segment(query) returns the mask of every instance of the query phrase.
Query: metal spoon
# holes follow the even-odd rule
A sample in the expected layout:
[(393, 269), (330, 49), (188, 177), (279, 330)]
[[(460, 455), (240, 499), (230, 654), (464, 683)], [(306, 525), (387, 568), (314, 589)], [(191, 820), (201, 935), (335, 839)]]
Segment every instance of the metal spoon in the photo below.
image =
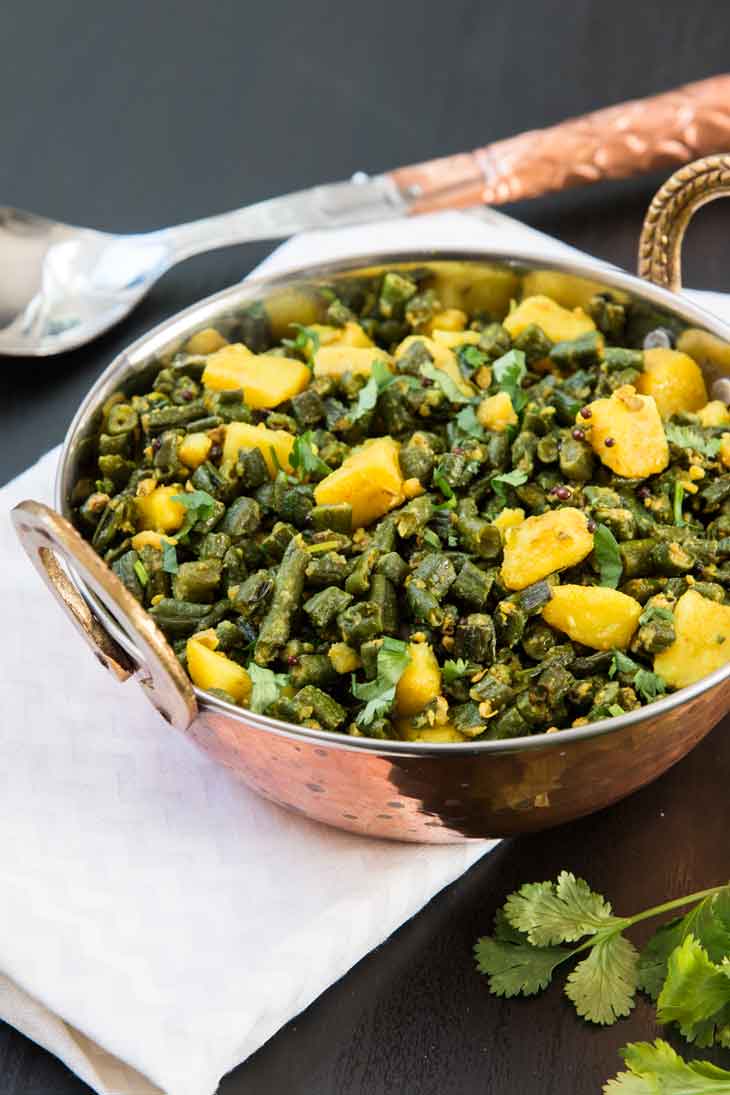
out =
[(711, 151), (730, 150), (730, 75), (721, 75), (645, 100), (632, 101), (465, 153), (406, 167), (372, 178), (359, 173), (351, 181), (325, 185), (254, 204), (237, 211), (149, 233), (123, 236), (67, 225), (11, 208), (0, 208), (0, 354), (38, 356), (57, 354), (88, 342), (123, 319), (168, 268), (197, 253), (246, 241), (278, 238), (306, 230), (383, 220), (404, 215), (481, 204), (499, 204), (609, 177), (617, 178), (685, 162)]

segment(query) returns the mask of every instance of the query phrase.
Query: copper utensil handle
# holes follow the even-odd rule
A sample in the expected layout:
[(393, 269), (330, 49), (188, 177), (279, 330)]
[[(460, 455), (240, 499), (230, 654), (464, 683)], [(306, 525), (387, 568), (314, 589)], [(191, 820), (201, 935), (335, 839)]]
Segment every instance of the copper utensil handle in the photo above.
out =
[(693, 215), (703, 205), (723, 196), (730, 196), (730, 155), (714, 155), (702, 158), (680, 169), (671, 176), (653, 198), (644, 220), (639, 245), (638, 272), (640, 276), (675, 292), (681, 290), (681, 253), (684, 234)]
[(397, 169), (389, 174), (404, 194), (410, 211), (416, 213), (481, 203), (498, 204), (535, 197), (574, 186), (609, 179), (616, 179), (684, 163), (704, 154), (730, 150), (730, 74), (715, 76), (653, 97), (629, 101), (540, 130), (535, 130), (468, 152)]
[[(135, 675), (150, 700), (168, 722), (180, 729), (188, 728), (197, 712), (197, 704), (192, 686), (169, 645), (153, 620), (96, 553), (67, 520), (46, 505), (33, 501), (23, 501), (12, 510), (11, 517), (20, 542), (37, 571), (102, 665), (122, 682)], [(144, 668), (138, 667), (110, 634), (76, 589), (60, 565), (59, 556), (79, 573), (114, 615), (121, 618), (145, 658)]]

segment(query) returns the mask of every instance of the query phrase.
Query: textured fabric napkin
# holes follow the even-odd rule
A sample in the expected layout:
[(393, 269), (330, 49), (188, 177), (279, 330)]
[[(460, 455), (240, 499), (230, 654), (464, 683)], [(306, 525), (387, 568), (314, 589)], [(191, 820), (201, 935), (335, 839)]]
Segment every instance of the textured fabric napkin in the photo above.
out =
[[(133, 682), (121, 687), (90, 657), (22, 554), (7, 520), (7, 510), (26, 496), (50, 502), (57, 449), (0, 491), (0, 597), (6, 622), (0, 634), (0, 700), (3, 761), (0, 780), (0, 1016), (63, 1059), (87, 1083), (102, 1095), (212, 1095), (222, 1077), (494, 845), (490, 842), (427, 848), (363, 839), (308, 822), (258, 798), (169, 727), (156, 714)], [(563, 247), (497, 214), (444, 216), (296, 238), (264, 263), (267, 271), (355, 250), (393, 249), (425, 240), (434, 246), (540, 247), (547, 253)]]

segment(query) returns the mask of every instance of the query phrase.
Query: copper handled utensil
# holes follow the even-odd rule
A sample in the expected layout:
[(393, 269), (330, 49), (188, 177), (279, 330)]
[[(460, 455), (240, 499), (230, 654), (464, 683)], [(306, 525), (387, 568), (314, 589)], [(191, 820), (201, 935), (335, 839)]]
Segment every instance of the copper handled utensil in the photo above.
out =
[(730, 75), (721, 75), (651, 98), (627, 102), (541, 130), (497, 142), (471, 152), (433, 160), (373, 177), (358, 173), (351, 181), (328, 184), (251, 205), (236, 211), (145, 234), (116, 235), (64, 224), (11, 208), (0, 208), (0, 354), (49, 356), (89, 342), (125, 317), (168, 268), (197, 253), (251, 240), (279, 238), (307, 230), (343, 226), (484, 203), (501, 204), (604, 179), (622, 177), (683, 163), (708, 152), (730, 151)]
[[(680, 321), (684, 335), (692, 337), (708, 383), (730, 370), (730, 328), (685, 298), (665, 291), (678, 283), (681, 236), (694, 210), (706, 201), (730, 192), (730, 156), (715, 156), (680, 169), (658, 193), (647, 217), (640, 244), (640, 268), (647, 282), (588, 260), (548, 260), (528, 253), (504, 255), (479, 248), (467, 253), (432, 253), (426, 248), (401, 254), (355, 256), (341, 262), (235, 286), (169, 320), (121, 354), (97, 382), (80, 407), (64, 445), (55, 494), (56, 511), (36, 502), (22, 502), (11, 516), (27, 554), (101, 662), (119, 681), (134, 677), (163, 716), (258, 793), (298, 813), (359, 834), (426, 843), (439, 843), (539, 830), (603, 808), (654, 779), (695, 746), (730, 709), (730, 663), (696, 683), (619, 717), (557, 732), (503, 740), (437, 744), (356, 737), (291, 724), (245, 710), (191, 686), (173, 652), (151, 618), (66, 519), (73, 514), (69, 496), (77, 477), (86, 438), (99, 408), (114, 390), (134, 383), (141, 370), (185, 342), (195, 330), (223, 321), (236, 309), (253, 303), (277, 305), (281, 323), (294, 318), (298, 289), (351, 276), (354, 271), (412, 262), (428, 265), (466, 293), (493, 275), (510, 299), (522, 276), (540, 274), (572, 294), (606, 288)], [(71, 566), (71, 578), (65, 576), (61, 563)]]

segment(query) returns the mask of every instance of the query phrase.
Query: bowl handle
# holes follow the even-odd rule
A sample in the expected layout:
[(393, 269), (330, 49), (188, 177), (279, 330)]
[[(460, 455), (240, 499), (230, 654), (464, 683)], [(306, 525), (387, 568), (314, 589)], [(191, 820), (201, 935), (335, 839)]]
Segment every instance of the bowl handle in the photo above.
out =
[(695, 161), (681, 168), (673, 174), (655, 195), (645, 217), (639, 243), (638, 273), (642, 277), (662, 287), (676, 292), (681, 289), (681, 251), (684, 234), (693, 215), (701, 206), (722, 196), (730, 196), (730, 155), (711, 155)]
[[(22, 546), (41, 577), (102, 665), (120, 681), (135, 677), (152, 703), (168, 722), (180, 729), (186, 729), (197, 715), (197, 704), (192, 685), (162, 633), (153, 620), (111, 570), (65, 518), (46, 505), (33, 501), (23, 501), (12, 510), (11, 518)], [(77, 572), (127, 630), (144, 657), (144, 664), (138, 667), (111, 635), (91, 609), (60, 564), (59, 558)]]

